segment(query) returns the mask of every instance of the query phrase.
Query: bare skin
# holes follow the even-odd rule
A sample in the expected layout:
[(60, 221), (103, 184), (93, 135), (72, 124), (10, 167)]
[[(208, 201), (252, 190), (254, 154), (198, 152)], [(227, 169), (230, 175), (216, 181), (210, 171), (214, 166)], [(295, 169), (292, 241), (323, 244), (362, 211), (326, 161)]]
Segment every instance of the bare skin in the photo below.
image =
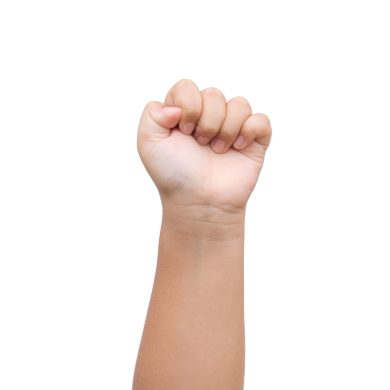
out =
[(161, 197), (163, 212), (156, 275), (134, 374), (133, 390), (234, 390), (243, 389), (244, 377), (244, 277), (243, 273), (245, 212), (247, 202), (256, 184), (271, 137), (271, 125), (265, 114), (253, 114), (250, 105), (244, 97), (237, 97), (226, 101), (222, 92), (213, 87), (200, 91), (192, 80), (180, 80), (168, 91), (164, 103), (152, 101), (146, 105), (141, 117), (138, 132), (138, 149), (142, 162), (156, 185)]

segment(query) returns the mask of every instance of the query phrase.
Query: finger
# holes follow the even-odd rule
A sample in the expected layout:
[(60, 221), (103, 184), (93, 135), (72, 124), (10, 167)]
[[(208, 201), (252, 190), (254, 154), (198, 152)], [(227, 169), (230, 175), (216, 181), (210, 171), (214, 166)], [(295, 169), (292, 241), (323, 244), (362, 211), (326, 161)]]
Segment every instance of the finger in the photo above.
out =
[(242, 150), (254, 141), (260, 144), (266, 148), (269, 146), (271, 138), (272, 132), (270, 121), (267, 115), (258, 113), (257, 113), (250, 116), (244, 123), (237, 138), (232, 145), (238, 150)]
[(211, 146), (216, 153), (222, 153), (229, 149), (237, 137), (239, 133), (241, 128), (246, 120), (250, 117), (252, 112), (251, 107), (249, 103), (245, 98), (238, 96), (228, 101), (226, 105), (226, 115), (224, 121), (220, 130), (216, 136), (211, 142)]
[(199, 144), (204, 145), (208, 144), (213, 137), (218, 133), (224, 121), (226, 108), (226, 99), (220, 90), (211, 87), (201, 91), (202, 97), (202, 112), (195, 131), (194, 136), (197, 140)]
[(171, 106), (176, 106), (181, 108), (183, 112), (179, 124), (179, 128), (183, 133), (188, 135), (192, 133), (194, 130), (202, 111), (202, 96), (196, 84), (192, 80), (186, 79), (182, 79), (172, 86), (168, 92), (165, 99), (165, 104)]
[(178, 107), (173, 107), (165, 106), (163, 103), (155, 101), (151, 101), (146, 104), (140, 119), (138, 131), (138, 140), (141, 141), (148, 140), (165, 138), (169, 136), (172, 128), (176, 126), (181, 116), (181, 109)]

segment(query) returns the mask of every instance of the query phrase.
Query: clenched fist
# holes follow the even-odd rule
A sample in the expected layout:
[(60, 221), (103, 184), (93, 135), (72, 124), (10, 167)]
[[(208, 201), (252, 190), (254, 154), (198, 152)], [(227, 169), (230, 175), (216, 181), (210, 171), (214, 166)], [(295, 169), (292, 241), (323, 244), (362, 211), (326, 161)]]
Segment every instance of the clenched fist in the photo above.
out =
[(163, 203), (167, 202), (180, 206), (209, 206), (232, 211), (245, 209), (247, 201), (256, 184), (271, 137), (270, 121), (266, 115), (257, 113), (253, 114), (250, 105), (244, 97), (236, 97), (226, 102), (223, 93), (215, 88), (208, 88), (201, 91), (192, 80), (183, 79), (178, 82), (168, 91), (164, 103), (152, 101), (146, 105), (139, 123), (138, 136), (138, 150), (143, 163), (158, 189)]

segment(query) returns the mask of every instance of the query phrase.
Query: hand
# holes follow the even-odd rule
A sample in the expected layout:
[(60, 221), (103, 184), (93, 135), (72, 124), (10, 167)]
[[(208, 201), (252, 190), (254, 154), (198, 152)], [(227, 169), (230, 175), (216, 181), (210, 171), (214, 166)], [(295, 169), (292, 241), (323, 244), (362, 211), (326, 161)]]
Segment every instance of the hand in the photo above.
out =
[(138, 149), (142, 162), (159, 190), (163, 204), (167, 202), (179, 206), (206, 206), (229, 211), (244, 210), (248, 199), (256, 184), (271, 137), (271, 127), (268, 117), (263, 114), (253, 114), (250, 105), (244, 97), (237, 97), (226, 102), (224, 95), (217, 88), (210, 88), (200, 91), (193, 81), (184, 79), (176, 83), (169, 91), (163, 103), (152, 101), (146, 105), (139, 123), (138, 136)]

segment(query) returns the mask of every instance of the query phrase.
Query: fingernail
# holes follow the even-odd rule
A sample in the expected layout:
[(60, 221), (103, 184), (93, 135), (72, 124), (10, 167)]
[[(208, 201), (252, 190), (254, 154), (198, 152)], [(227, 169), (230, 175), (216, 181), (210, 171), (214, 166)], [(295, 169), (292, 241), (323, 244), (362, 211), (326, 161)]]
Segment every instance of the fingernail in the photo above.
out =
[(222, 153), (224, 151), (225, 147), (225, 143), (221, 140), (216, 138), (216, 139), (213, 140), (211, 144), (212, 144), (213, 149), (218, 153)]
[(206, 137), (202, 136), (200, 136), (197, 138), (197, 142), (201, 145), (206, 145), (208, 144), (210, 139)]
[(195, 127), (195, 124), (193, 123), (187, 123), (182, 126), (181, 130), (184, 134), (188, 135), (192, 134), (193, 131)]
[(244, 142), (244, 137), (241, 135), (239, 135), (236, 140), (235, 140), (233, 145), (237, 148), (241, 148), (243, 146)]

